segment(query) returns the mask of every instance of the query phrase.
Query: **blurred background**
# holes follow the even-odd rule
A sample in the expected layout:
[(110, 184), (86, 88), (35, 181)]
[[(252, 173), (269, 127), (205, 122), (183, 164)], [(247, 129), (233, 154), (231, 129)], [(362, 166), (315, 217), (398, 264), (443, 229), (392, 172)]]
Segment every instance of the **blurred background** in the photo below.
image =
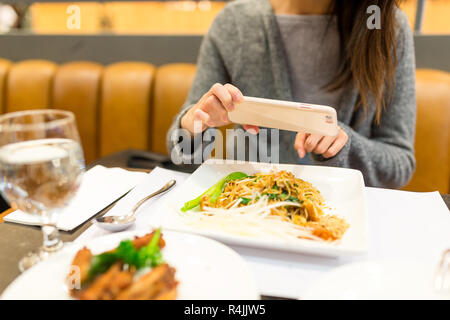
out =
[[(85, 59), (102, 63), (109, 63), (131, 58), (150, 62), (157, 65), (174, 62), (195, 62), (201, 38), (207, 31), (216, 14), (226, 5), (227, 1), (204, 1), (88, 1), (76, 2), (20, 0), (0, 2), (0, 33), (4, 34), (0, 38), (1, 56), (8, 59), (19, 60), (31, 58), (43, 58), (58, 62), (64, 62), (76, 59)], [(402, 0), (401, 7), (408, 15), (411, 27), (416, 32), (418, 67), (434, 67), (450, 71), (448, 59), (441, 59), (444, 48), (436, 49), (435, 43), (450, 49), (449, 39), (450, 29), (450, 0)], [(73, 23), (77, 15), (80, 23)], [(135, 42), (141, 43), (133, 48)]]
[[(100, 34), (104, 33), (123, 34), (200, 34), (204, 34), (219, 11), (223, 8), (227, 1), (120, 1), (88, 1), (78, 2), (56, 1), (34, 1), (25, 0), (21, 1), (1, 1), (1, 12), (0, 19), (2, 27), (2, 32), (24, 32), (38, 34)], [(421, 6), (423, 11), (419, 18), (422, 19), (420, 31), (425, 34), (449, 34), (450, 0), (430, 0), (426, 1), (412, 0), (403, 0), (400, 7), (407, 13), (412, 29), (415, 25), (417, 5)], [(82, 22), (79, 28), (67, 29), (67, 15), (69, 6), (78, 6), (82, 17)]]
[[(166, 154), (165, 136), (174, 116), (184, 101), (195, 74), (198, 51), (203, 37), (217, 14), (226, 5), (226, 1), (85, 1), (75, 2), (22, 0), (0, 2), (0, 113), (39, 108), (59, 108), (73, 111), (76, 116), (87, 162), (91, 163), (103, 157), (128, 149), (140, 150)], [(402, 0), (401, 7), (407, 14), (414, 35), (417, 71), (416, 76), (418, 111), (416, 143), (417, 171), (406, 189), (417, 191), (438, 191), (449, 194), (450, 183), (450, 0)]]

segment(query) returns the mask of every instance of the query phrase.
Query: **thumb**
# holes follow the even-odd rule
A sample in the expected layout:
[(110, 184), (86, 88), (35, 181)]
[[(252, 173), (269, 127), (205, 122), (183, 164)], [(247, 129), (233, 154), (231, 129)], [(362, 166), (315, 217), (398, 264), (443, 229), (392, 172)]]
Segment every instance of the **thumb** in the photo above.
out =
[(306, 154), (305, 146), (304, 146), (306, 138), (307, 138), (307, 134), (302, 132), (298, 132), (296, 137), (294, 145), (294, 147), (297, 151), (298, 154), (300, 158), (303, 158)]
[(259, 128), (258, 126), (250, 125), (243, 125), (243, 128), (247, 131), (252, 134), (258, 134), (259, 132)]

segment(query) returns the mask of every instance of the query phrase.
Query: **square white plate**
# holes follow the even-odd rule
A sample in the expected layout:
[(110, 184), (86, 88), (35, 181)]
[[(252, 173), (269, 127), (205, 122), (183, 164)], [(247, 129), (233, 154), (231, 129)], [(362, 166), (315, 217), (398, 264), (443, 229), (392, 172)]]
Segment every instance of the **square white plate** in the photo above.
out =
[[(360, 171), (349, 169), (328, 167), (261, 163), (210, 159), (200, 166), (186, 181), (183, 185), (167, 198), (158, 211), (151, 214), (150, 222), (151, 226), (203, 235), (231, 245), (239, 245), (269, 249), (328, 256), (345, 256), (362, 254), (367, 251), (368, 243), (368, 221), (364, 181)], [(179, 213), (185, 202), (195, 198), (201, 194), (220, 179), (232, 172), (241, 171), (250, 174), (258, 172), (268, 172), (272, 170), (286, 170), (291, 172), (297, 177), (312, 183), (315, 187), (319, 189), (325, 199), (327, 206), (331, 207), (330, 213), (343, 217), (351, 225), (339, 243), (324, 243), (303, 239), (293, 240), (252, 238), (216, 230), (209, 230), (199, 229), (186, 225)]]

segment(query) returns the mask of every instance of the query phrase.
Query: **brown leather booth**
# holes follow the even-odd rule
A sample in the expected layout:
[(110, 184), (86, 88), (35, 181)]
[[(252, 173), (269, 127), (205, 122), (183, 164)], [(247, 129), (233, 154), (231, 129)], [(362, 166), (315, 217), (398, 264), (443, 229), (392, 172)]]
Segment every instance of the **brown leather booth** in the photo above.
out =
[(412, 191), (431, 191), (438, 190), (442, 193), (450, 193), (450, 74), (445, 72), (435, 70), (423, 69), (418, 69), (416, 75), (417, 117), (415, 146), (416, 154), (416, 171), (411, 181), (404, 189)]
[(99, 118), (98, 111), (100, 87), (103, 67), (98, 64), (90, 62), (73, 62), (60, 66), (55, 74), (53, 87), (52, 102), (51, 106), (55, 108), (69, 110), (75, 114), (77, 120), (77, 124), (85, 155), (86, 161), (90, 162), (98, 157), (98, 150), (99, 148), (97, 136), (97, 130), (99, 123)]
[(29, 60), (16, 63), (11, 65), (6, 80), (6, 99), (5, 108), (6, 112), (18, 111), (30, 109), (36, 109), (49, 108), (51, 104), (53, 79), (58, 66), (53, 62), (42, 60)]
[[(185, 99), (195, 73), (195, 64), (173, 64), (156, 67), (149, 63), (137, 62), (121, 62), (106, 66), (90, 62), (75, 62), (59, 65), (49, 61), (39, 60), (30, 60), (14, 63), (0, 58), (0, 113), (37, 108), (56, 108), (69, 110), (75, 112), (87, 162), (120, 150), (132, 148), (166, 153), (165, 144), (166, 133), (174, 116)], [(416, 140), (417, 169), (412, 180), (404, 189), (413, 191), (431, 191), (438, 190), (442, 193), (450, 193), (450, 74), (442, 71), (421, 69), (416, 72), (418, 110)]]
[(100, 122), (98, 130), (100, 147), (98, 155), (103, 156), (118, 151), (130, 148), (147, 150), (149, 147), (149, 135), (151, 134), (150, 117), (151, 101), (155, 70), (154, 66), (150, 64), (137, 62), (123, 62), (110, 65), (104, 68), (102, 88), (100, 95)]
[(194, 77), (196, 68), (193, 64), (172, 64), (159, 67), (157, 71), (155, 84), (153, 92), (152, 117), (152, 123), (151, 146), (152, 151), (163, 153), (167, 153), (166, 146), (166, 134), (172, 122), (174, 116), (178, 111), (184, 102)]

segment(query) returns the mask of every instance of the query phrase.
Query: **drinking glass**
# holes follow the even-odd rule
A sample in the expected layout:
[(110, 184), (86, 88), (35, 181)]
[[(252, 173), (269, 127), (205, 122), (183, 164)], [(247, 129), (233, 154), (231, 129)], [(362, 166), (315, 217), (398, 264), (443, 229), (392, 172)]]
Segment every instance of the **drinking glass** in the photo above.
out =
[(26, 213), (38, 216), (42, 226), (43, 244), (41, 248), (35, 252), (30, 253), (20, 260), (19, 265), (20, 270), (24, 271), (46, 257), (62, 248), (63, 244), (59, 237), (56, 225), (58, 215), (74, 196), (81, 182), (82, 175), (85, 169), (83, 152), (73, 113), (67, 111), (47, 109), (8, 113), (0, 116), (0, 191), (13, 208), (18, 209)]

